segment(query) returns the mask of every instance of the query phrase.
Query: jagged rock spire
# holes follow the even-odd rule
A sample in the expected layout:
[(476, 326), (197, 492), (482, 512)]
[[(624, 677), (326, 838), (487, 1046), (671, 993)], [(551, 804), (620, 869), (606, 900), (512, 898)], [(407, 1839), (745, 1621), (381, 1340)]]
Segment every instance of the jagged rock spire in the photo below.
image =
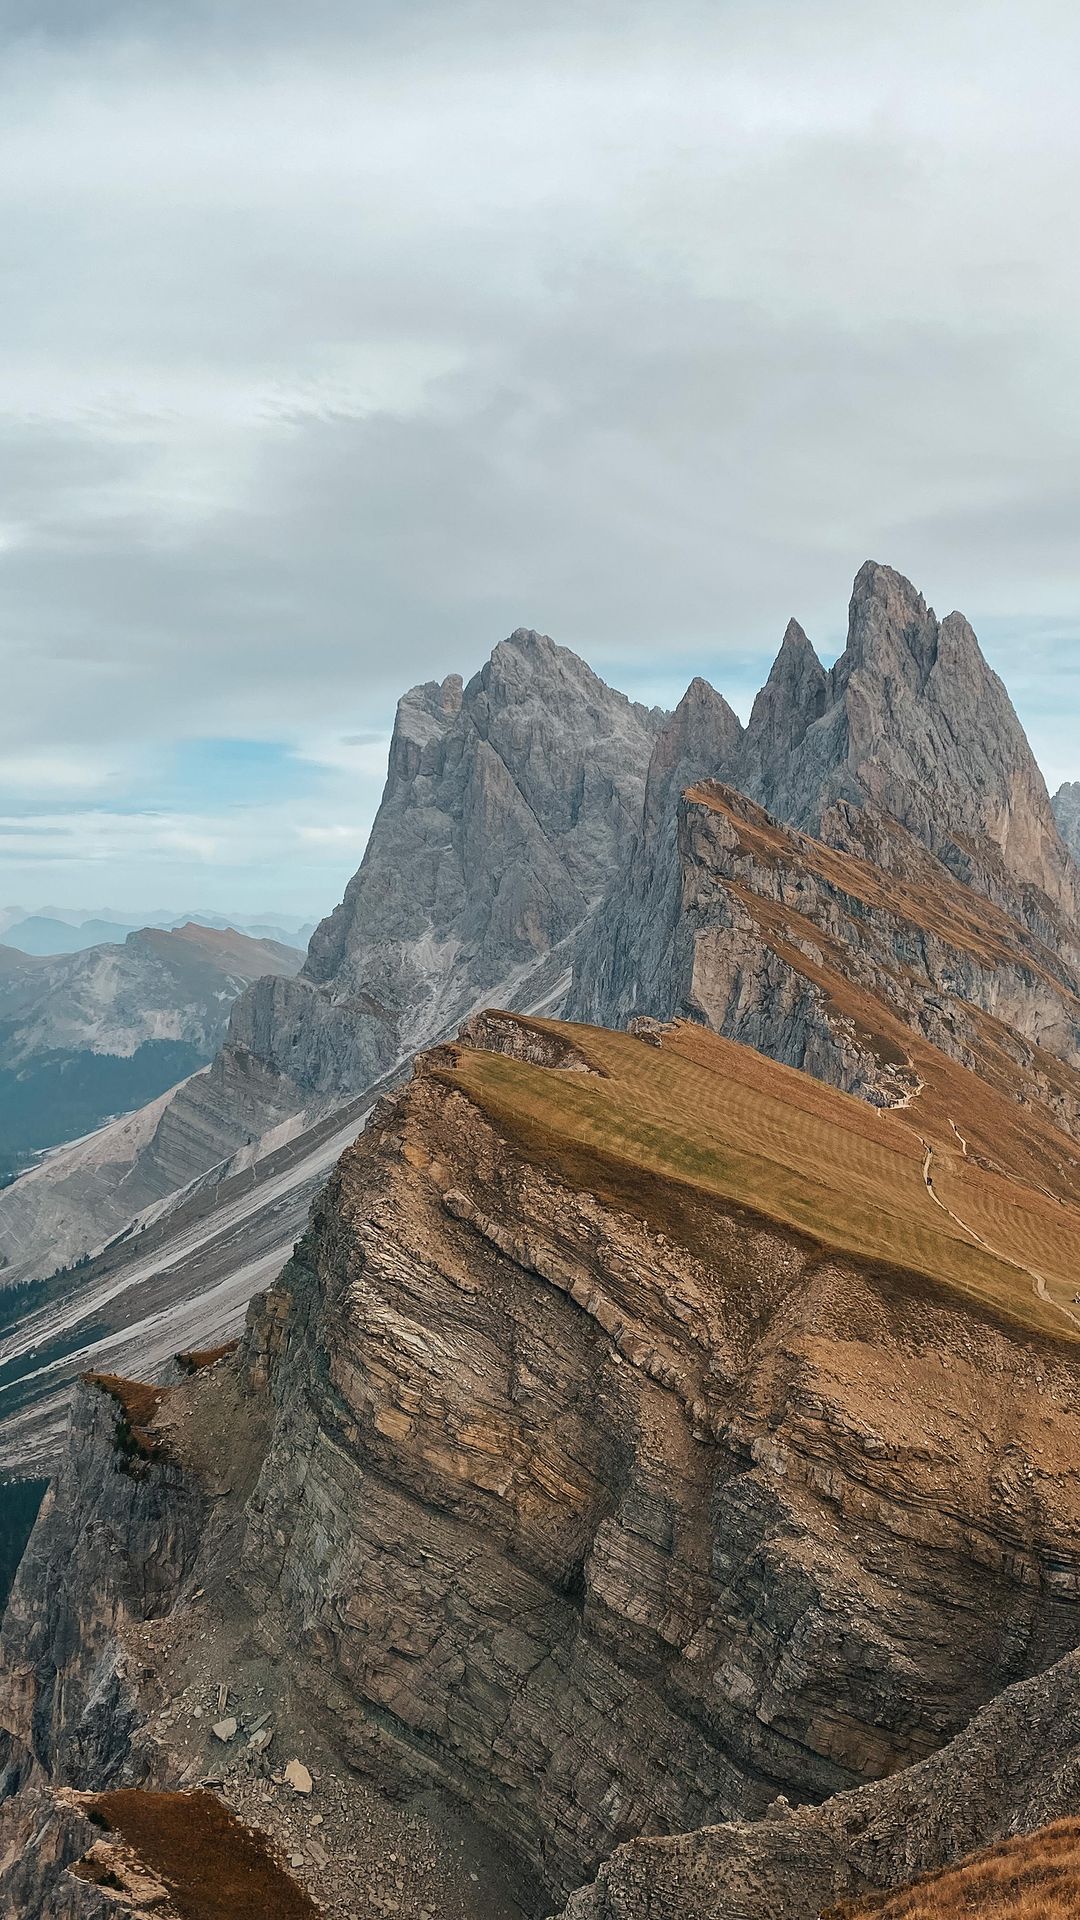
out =
[(824, 712), (829, 678), (804, 630), (794, 618), (790, 620), (767, 681), (755, 701), (747, 731), (743, 774), (753, 780), (764, 769), (787, 757), (800, 745), (806, 733)]
[(729, 779), (739, 763), (744, 727), (726, 700), (704, 678), (696, 677), (657, 735), (647, 775), (643, 829), (646, 842), (654, 836), (668, 817), (673, 817), (679, 795), (688, 786), (705, 777)]
[(898, 820), (966, 881), (1020, 912), (1024, 894), (1036, 889), (1073, 920), (1080, 918), (1080, 878), (1065, 849), (1041, 774), (1007, 692), (985, 659), (969, 622), (955, 611), (940, 621), (911, 582), (891, 568), (869, 560), (856, 575), (850, 603), (846, 650), (826, 676), (794, 622), (751, 717), (738, 784), (782, 819), (815, 832), (834, 803), (874, 804)]

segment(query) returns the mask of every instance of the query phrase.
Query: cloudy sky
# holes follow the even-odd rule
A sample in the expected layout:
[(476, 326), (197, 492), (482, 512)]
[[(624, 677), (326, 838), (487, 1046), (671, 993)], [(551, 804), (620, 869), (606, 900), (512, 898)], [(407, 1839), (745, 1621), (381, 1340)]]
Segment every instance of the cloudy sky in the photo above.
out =
[(636, 696), (670, 702), (702, 670), (744, 710), (793, 611), (831, 659), (841, 644), (851, 576), (868, 555), (908, 572), (940, 611), (963, 607), (1010, 686), (1052, 783), (1080, 772), (1080, 381), (1077, 374), (1080, 13), (1065, 2), (662, 0), (662, 4), (437, 0), (0, 0), (0, 902), (325, 912), (357, 863), (379, 791), (396, 693), (415, 680), (473, 669), (514, 625), (542, 626)]

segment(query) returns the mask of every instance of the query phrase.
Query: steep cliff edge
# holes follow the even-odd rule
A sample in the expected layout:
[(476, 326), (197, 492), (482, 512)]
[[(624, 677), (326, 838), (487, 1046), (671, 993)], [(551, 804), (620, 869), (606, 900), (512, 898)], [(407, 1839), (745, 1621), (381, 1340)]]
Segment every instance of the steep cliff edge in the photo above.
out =
[(983, 896), (958, 882), (905, 828), (873, 807), (833, 807), (820, 840), (781, 825), (746, 797), (716, 782), (700, 782), (680, 798), (663, 899), (652, 900), (647, 939), (605, 951), (594, 937), (579, 952), (573, 999), (577, 1013), (618, 1026), (640, 1017), (686, 1016), (882, 1107), (910, 1100), (919, 1085), (926, 1046), (977, 1072), (1011, 1105), (1019, 1098), (1042, 1107), (1056, 1130), (1080, 1131), (1080, 982), (1071, 960)]
[[(479, 1819), (538, 1882), (533, 1910), (550, 1911), (627, 1841), (765, 1815), (779, 1793), (809, 1805), (932, 1756), (1005, 1686), (1055, 1670), (1075, 1643), (1080, 1575), (1080, 1338), (1069, 1291), (1080, 1195), (1066, 1140), (1016, 1105), (992, 1170), (960, 1145), (986, 1097), (980, 1081), (945, 1058), (907, 1108), (882, 1113), (693, 1026), (634, 1036), (489, 1015), (459, 1044), (434, 1051), (345, 1156), (284, 1279), (256, 1308), (240, 1355), (147, 1404), (121, 1385), (87, 1388), (73, 1456), (39, 1525), (5, 1625), (1, 1698), (13, 1787), (189, 1786), (213, 1768), (229, 1801), (273, 1834), (279, 1789), (214, 1741), (187, 1702), (213, 1669), (274, 1722), (277, 1771), (302, 1726), (324, 1780), (440, 1795)], [(170, 1597), (144, 1584), (152, 1539), (174, 1556)], [(101, 1715), (122, 1669), (125, 1705)], [(297, 1876), (319, 1890), (309, 1855)]]

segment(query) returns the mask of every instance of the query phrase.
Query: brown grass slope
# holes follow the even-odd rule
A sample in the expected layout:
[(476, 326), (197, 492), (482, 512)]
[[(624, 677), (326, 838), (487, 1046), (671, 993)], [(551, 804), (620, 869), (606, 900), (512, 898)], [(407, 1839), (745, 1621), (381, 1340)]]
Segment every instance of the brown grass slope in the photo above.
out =
[(1011, 1838), (942, 1871), (886, 1893), (844, 1903), (827, 1910), (822, 1920), (1075, 1920), (1080, 1913), (1080, 1819), (1063, 1819), (1026, 1836)]
[[(92, 1823), (121, 1838), (137, 1858), (161, 1880), (182, 1920), (316, 1920), (317, 1908), (274, 1858), (264, 1838), (246, 1827), (210, 1792), (170, 1793), (123, 1789), (79, 1798)], [(74, 1871), (92, 1882), (98, 1878), (92, 1857)]]
[[(535, 1020), (528, 1025), (572, 1043), (597, 1071), (593, 1074), (556, 1072), (499, 1054), (451, 1047), (441, 1070), (533, 1158), (547, 1164), (572, 1185), (613, 1197), (691, 1245), (702, 1236), (701, 1207), (741, 1208), (844, 1255), (909, 1274), (1010, 1322), (1071, 1343), (1080, 1337), (1080, 1312), (1071, 1305), (1080, 1283), (1080, 1180), (1071, 1174), (1072, 1142), (1047, 1142), (1048, 1123), (1000, 1100), (974, 1075), (926, 1047), (924, 1091), (910, 1107), (884, 1112), (690, 1023), (670, 1027), (659, 1049), (625, 1033)], [(993, 1129), (999, 1165), (989, 1170), (964, 1149), (965, 1132)], [(1031, 1169), (1043, 1174), (1054, 1161), (1056, 1192), (1033, 1185)]]

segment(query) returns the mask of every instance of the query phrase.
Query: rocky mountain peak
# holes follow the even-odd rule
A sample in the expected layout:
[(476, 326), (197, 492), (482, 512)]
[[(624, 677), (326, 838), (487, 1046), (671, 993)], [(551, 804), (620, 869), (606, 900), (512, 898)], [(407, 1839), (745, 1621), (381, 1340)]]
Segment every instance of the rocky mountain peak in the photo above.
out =
[(378, 1004), (380, 1058), (391, 1028), (397, 1041), (412, 1040), (398, 1020), (421, 1022), (425, 1039), (444, 1024), (444, 1004), (455, 1012), (559, 944), (575, 928), (616, 867), (621, 847), (640, 820), (645, 770), (660, 718), (610, 688), (575, 654), (532, 629), (520, 628), (502, 642), (465, 686), (457, 676), (413, 690), (399, 705), (386, 789), (364, 858), (340, 905), (313, 936), (303, 977), (343, 1006), (360, 994)]
[(650, 761), (646, 785), (643, 830), (647, 843), (653, 838), (665, 819), (673, 817), (675, 803), (684, 788), (705, 777), (727, 778), (738, 761), (743, 737), (743, 726), (726, 700), (704, 678), (695, 676), (673, 713), (666, 719), (658, 732)]
[(441, 682), (433, 681), (423, 683), (406, 692), (398, 702), (388, 761), (387, 794), (396, 785), (413, 781), (424, 766), (426, 752), (430, 761), (432, 748), (442, 739), (462, 706), (463, 684), (461, 675), (453, 674)]
[(858, 571), (851, 596), (846, 650), (828, 675), (823, 674), (804, 635), (790, 626), (773, 672), (754, 707), (737, 784), (784, 821), (819, 833), (824, 815), (838, 802), (874, 806), (896, 819), (967, 882), (1027, 917), (1043, 911), (1030, 897), (1037, 891), (1074, 922), (1080, 917), (1080, 887), (1024, 731), (1002, 682), (989, 666), (969, 622), (957, 611), (940, 621), (913, 584), (894, 569), (869, 560)]
[(798, 620), (793, 617), (788, 622), (780, 649), (770, 672), (768, 684), (785, 683), (795, 678), (807, 677), (824, 681), (825, 674), (811, 642)]
[(502, 642), (494, 650), (497, 654), (504, 648), (512, 648), (525, 653), (551, 656), (560, 651), (569, 653), (569, 649), (559, 649), (549, 635), (532, 628), (518, 627)]
[(607, 685), (579, 655), (533, 629), (519, 628), (495, 647), (489, 659), (466, 687), (463, 698), (480, 733), (485, 733), (487, 719), (496, 708), (523, 706), (544, 726), (598, 724), (603, 732), (618, 731), (628, 716), (653, 734), (665, 716), (658, 711), (649, 710)]
[(784, 761), (801, 743), (809, 727), (821, 718), (825, 708), (829, 679), (805, 631), (795, 619), (791, 619), (766, 683), (755, 700), (746, 737), (744, 776), (750, 784), (762, 778), (766, 769)]
[(850, 603), (847, 648), (835, 671), (835, 680), (842, 688), (857, 669), (870, 669), (881, 673), (899, 673), (909, 685), (922, 690), (937, 660), (939, 624), (934, 613), (911, 582), (894, 569), (873, 561), (865, 562), (855, 577)]

